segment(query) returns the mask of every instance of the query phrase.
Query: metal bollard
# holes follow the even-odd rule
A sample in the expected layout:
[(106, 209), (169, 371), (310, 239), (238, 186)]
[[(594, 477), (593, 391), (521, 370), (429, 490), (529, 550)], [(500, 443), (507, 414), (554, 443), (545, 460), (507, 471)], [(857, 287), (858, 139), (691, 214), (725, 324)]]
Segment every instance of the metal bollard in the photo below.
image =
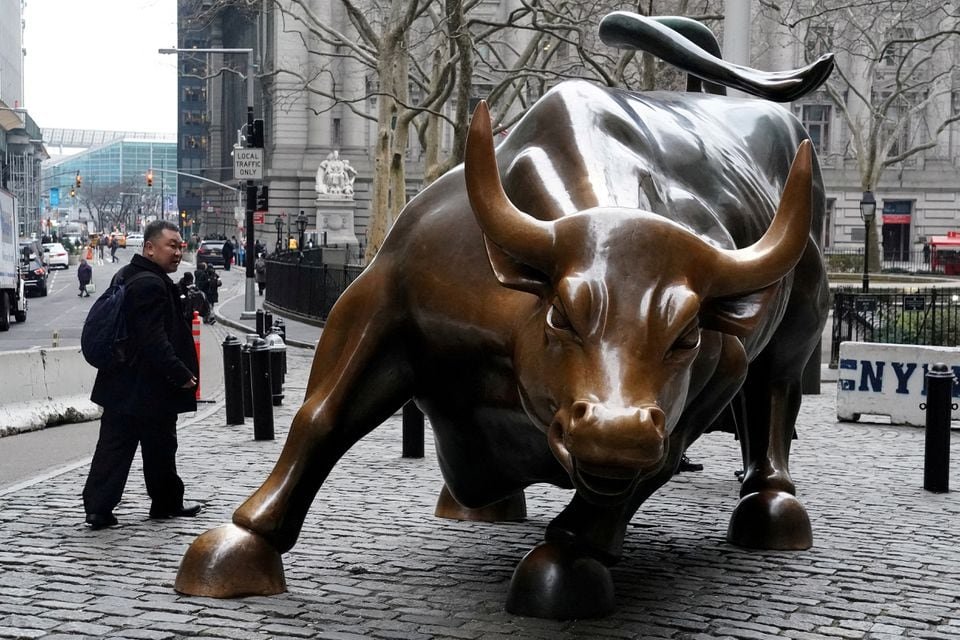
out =
[(416, 405), (413, 400), (409, 400), (403, 407), (402, 414), (402, 457), (407, 458), (424, 458), (424, 415)]
[(955, 379), (951, 370), (944, 363), (937, 363), (930, 368), (926, 375), (926, 401), (925, 412), (926, 420), (924, 470), (924, 489), (936, 493), (944, 493), (949, 491), (949, 461), (951, 414), (953, 408), (952, 391)]
[(283, 386), (285, 382), (285, 376), (284, 369), (285, 363), (286, 347), (279, 333), (272, 330), (266, 335), (265, 340), (270, 350), (270, 366), (273, 406), (281, 406), (283, 398)]
[(227, 335), (222, 344), (223, 352), (223, 367), (226, 416), (226, 425), (244, 424), (243, 385), (244, 379), (241, 364), (241, 345), (238, 339), (232, 335)]
[(263, 337), (265, 336), (264, 316), (264, 312), (261, 308), (255, 311), (255, 329), (258, 336)]
[[(279, 334), (285, 345), (287, 339), (284, 320), (277, 318), (273, 324), (273, 331)], [(286, 353), (284, 350), (282, 371), (284, 375), (287, 373), (287, 366)]]
[(244, 417), (253, 417), (253, 409), (251, 393), (251, 365), (250, 350), (254, 339), (259, 337), (255, 334), (247, 334), (247, 342), (242, 345), (241, 350), (242, 392)]
[(255, 440), (274, 440), (274, 428), (271, 381), (270, 376), (270, 350), (265, 340), (258, 337), (253, 342), (250, 348), (252, 402)]
[(270, 311), (264, 310), (264, 320), (263, 333), (262, 337), (266, 337), (266, 334), (270, 333), (273, 328), (273, 316)]

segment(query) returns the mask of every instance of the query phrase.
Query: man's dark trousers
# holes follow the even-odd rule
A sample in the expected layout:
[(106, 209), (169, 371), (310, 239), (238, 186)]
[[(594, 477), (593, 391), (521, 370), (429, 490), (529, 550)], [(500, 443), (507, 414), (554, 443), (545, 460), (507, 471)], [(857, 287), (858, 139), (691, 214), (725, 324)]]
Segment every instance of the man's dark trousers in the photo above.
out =
[(152, 502), (152, 507), (161, 511), (181, 507), (184, 493), (184, 485), (176, 470), (177, 437), (176, 432), (177, 414), (154, 416), (150, 418), (118, 414), (105, 408), (101, 420), (99, 436), (87, 481), (83, 491), (83, 500), (86, 513), (109, 514), (120, 502), (138, 444), (140, 444), (146, 488)]

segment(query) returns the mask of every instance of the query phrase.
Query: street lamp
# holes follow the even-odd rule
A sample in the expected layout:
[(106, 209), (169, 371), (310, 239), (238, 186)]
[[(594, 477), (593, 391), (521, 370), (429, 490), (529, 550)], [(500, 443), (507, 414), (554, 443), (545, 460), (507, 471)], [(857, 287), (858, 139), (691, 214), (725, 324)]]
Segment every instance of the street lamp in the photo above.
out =
[(303, 250), (304, 236), (307, 225), (307, 218), (303, 210), (300, 211), (297, 217), (296, 223), (298, 231), (298, 250), (302, 253)]
[[(247, 120), (248, 132), (252, 137), (254, 129), (253, 111), (254, 107), (254, 50), (249, 48), (163, 48), (157, 51), (162, 54), (177, 54), (181, 53), (190, 54), (208, 53), (231, 54), (246, 54), (247, 60), (246, 88), (247, 92)], [(254, 222), (253, 217), (256, 198), (256, 188), (252, 180), (247, 180), (246, 189), (246, 205), (245, 218), (246, 240), (246, 255), (255, 256)], [(244, 310), (241, 314), (241, 318), (246, 319), (255, 317), (256, 298), (255, 287), (254, 260), (247, 260), (246, 267)]]
[(279, 214), (275, 220), (275, 226), (277, 234), (276, 247), (276, 252), (279, 253), (282, 247), (282, 243), (281, 239), (283, 227), (283, 221)]
[(865, 226), (864, 251), (864, 261), (862, 281), (862, 292), (869, 292), (869, 267), (870, 229), (873, 225), (876, 211), (876, 202), (873, 193), (869, 190), (863, 192), (862, 198), (860, 202), (860, 214)]

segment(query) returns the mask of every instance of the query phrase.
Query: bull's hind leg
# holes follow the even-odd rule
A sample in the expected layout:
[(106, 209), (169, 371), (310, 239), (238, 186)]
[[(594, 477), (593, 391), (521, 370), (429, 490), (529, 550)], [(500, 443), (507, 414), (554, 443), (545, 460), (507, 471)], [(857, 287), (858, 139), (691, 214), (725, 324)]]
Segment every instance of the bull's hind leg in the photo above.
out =
[(369, 270), (335, 305), (317, 348), (303, 405), (296, 414), (279, 459), (266, 481), (233, 515), (233, 524), (211, 530), (198, 537), (184, 555), (174, 589), (187, 594), (220, 597), (279, 593), (286, 589), (280, 555), (294, 546), (312, 500), (337, 461), (355, 443), (402, 406), (411, 394), (412, 376), (391, 308), (395, 308), (384, 292), (390, 290), (389, 284), (382, 282)]

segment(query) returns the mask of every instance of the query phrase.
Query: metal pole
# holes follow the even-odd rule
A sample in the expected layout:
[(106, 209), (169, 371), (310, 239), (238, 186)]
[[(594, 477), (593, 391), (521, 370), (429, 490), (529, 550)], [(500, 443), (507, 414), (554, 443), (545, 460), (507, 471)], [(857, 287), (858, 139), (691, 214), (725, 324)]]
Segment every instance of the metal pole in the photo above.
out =
[(927, 384), (925, 449), (924, 464), (924, 490), (936, 493), (944, 493), (949, 491), (949, 464), (950, 435), (952, 403), (952, 390), (954, 383), (954, 374), (944, 363), (937, 363), (932, 366), (926, 375)]
[(870, 241), (869, 234), (870, 226), (872, 221), (869, 215), (864, 218), (865, 226), (864, 262), (862, 281), (862, 292), (867, 293), (869, 290), (869, 255)]
[(402, 413), (402, 458), (424, 458), (424, 415), (411, 399), (403, 406)]
[[(254, 212), (256, 205), (256, 188), (252, 181), (247, 181), (247, 198), (245, 215), (246, 237), (246, 256), (254, 256), (255, 247), (254, 232)], [(246, 263), (245, 298), (244, 310), (240, 318), (250, 318), (254, 317), (256, 305), (254, 260), (248, 259)], [(251, 48), (247, 53), (247, 109), (248, 139), (252, 139), (253, 133), (254, 89), (253, 81), (254, 77), (254, 54)]]

